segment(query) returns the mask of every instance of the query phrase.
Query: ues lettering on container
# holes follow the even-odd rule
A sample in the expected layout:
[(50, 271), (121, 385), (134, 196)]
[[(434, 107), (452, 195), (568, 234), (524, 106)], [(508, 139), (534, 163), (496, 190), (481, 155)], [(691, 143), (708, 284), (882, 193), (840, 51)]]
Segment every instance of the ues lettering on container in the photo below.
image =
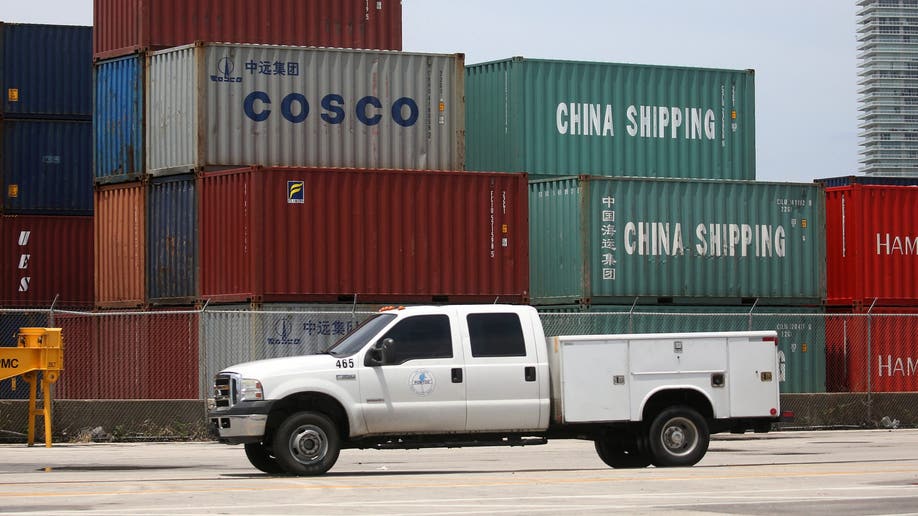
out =
[(750, 70), (727, 70), (606, 63), (541, 60), (516, 58), (466, 67), (467, 170), (523, 171), (535, 176), (566, 176), (578, 174), (609, 176), (672, 177), (747, 180), (755, 180), (754, 73)]
[(210, 168), (252, 165), (463, 170), (464, 166), (464, 123), (463, 56), (312, 48), (207, 43), (150, 53), (148, 59), (146, 123), (146, 158), (148, 173), (155, 175), (190, 172)]
[(93, 218), (76, 216), (5, 215), (0, 217), (0, 307), (48, 307), (54, 303), (58, 307), (88, 308), (93, 305)]
[(638, 298), (687, 304), (726, 304), (759, 302), (775, 305), (819, 304), (825, 294), (825, 260), (823, 191), (819, 185), (759, 182), (585, 177), (530, 182), (530, 225), (532, 248), (532, 287), (534, 303), (543, 304), (579, 303), (594, 304), (630, 303)]

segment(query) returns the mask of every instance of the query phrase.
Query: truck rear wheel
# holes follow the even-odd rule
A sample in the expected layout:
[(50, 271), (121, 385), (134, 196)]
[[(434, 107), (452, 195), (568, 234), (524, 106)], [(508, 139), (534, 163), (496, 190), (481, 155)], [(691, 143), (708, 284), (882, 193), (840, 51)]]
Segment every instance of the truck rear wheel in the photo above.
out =
[(651, 424), (649, 434), (649, 445), (653, 465), (660, 467), (671, 467), (692, 466), (702, 459), (708, 449), (709, 441), (709, 432), (706, 422), (694, 409), (684, 406), (674, 406), (666, 409), (656, 416)]
[(314, 412), (298, 412), (291, 415), (278, 427), (273, 442), (273, 451), (278, 463), (285, 472), (294, 475), (309, 476), (325, 474), (335, 463), (340, 451), (339, 435), (335, 423), (323, 414)]
[(270, 448), (266, 446), (260, 441), (255, 443), (247, 443), (244, 445), (246, 455), (249, 461), (256, 469), (269, 474), (278, 474), (285, 473), (283, 469), (278, 463), (276, 459), (271, 452)]
[(610, 467), (619, 469), (630, 468), (643, 468), (651, 464), (650, 456), (642, 448), (639, 444), (641, 438), (623, 439), (619, 436), (610, 436), (602, 436), (594, 441), (597, 453), (602, 461)]

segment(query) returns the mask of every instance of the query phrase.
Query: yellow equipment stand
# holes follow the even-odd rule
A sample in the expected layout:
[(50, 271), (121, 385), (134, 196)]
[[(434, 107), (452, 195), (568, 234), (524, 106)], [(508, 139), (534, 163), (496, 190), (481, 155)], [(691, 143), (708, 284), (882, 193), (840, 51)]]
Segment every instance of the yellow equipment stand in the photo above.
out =
[[(21, 375), (26, 382), (30, 384), (28, 446), (34, 445), (35, 429), (35, 417), (43, 417), (45, 433), (45, 447), (52, 447), (51, 416), (51, 399), (50, 386), (57, 381), (63, 368), (63, 342), (60, 328), (20, 328), (17, 347), (0, 347), (0, 380), (10, 378), (15, 382), (15, 377)], [(43, 398), (41, 407), (36, 409), (38, 382), (41, 382)], [(40, 381), (38, 373), (42, 373)]]

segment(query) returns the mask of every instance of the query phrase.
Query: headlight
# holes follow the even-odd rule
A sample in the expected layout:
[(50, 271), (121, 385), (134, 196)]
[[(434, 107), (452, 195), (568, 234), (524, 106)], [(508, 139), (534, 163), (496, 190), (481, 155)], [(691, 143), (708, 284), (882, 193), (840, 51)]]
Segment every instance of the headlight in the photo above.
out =
[(255, 379), (242, 379), (240, 383), (241, 387), (239, 393), (239, 401), (260, 401), (264, 399), (263, 388), (261, 382)]

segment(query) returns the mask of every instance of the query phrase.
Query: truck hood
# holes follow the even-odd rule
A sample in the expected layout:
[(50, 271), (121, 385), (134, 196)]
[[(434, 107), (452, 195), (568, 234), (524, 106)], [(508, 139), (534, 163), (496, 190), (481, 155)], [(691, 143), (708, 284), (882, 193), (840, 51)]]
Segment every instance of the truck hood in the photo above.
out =
[(223, 369), (221, 373), (236, 373), (245, 378), (251, 378), (263, 381), (268, 378), (284, 377), (293, 374), (301, 374), (305, 372), (334, 369), (336, 358), (327, 354), (320, 354), (259, 360), (234, 365)]

